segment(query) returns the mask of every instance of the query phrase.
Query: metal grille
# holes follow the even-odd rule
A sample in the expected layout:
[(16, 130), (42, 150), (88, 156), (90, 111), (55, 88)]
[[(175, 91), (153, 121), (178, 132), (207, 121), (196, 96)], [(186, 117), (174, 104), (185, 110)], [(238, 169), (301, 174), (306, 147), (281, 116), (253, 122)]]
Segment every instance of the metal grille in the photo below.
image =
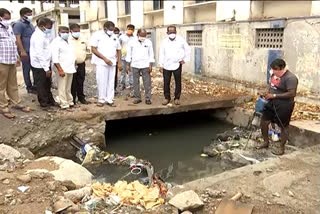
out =
[(267, 28), (265, 29), (256, 29), (256, 48), (260, 48), (277, 49), (282, 49), (283, 43), (283, 38), (284, 28)]
[(151, 39), (151, 34), (152, 36), (151, 32), (147, 32), (147, 34), (146, 38)]
[(187, 41), (190, 46), (202, 46), (202, 31), (200, 30), (196, 31), (187, 31)]

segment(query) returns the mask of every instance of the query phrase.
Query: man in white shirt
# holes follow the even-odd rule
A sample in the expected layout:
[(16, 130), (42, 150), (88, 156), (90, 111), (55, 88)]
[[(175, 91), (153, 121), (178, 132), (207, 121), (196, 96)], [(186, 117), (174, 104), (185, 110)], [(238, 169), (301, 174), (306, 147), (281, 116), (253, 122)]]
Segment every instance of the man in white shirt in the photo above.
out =
[(69, 35), (69, 28), (64, 26), (60, 26), (58, 30), (59, 32), (57, 37), (52, 41), (51, 45), (52, 61), (57, 69), (58, 93), (58, 103), (62, 109), (67, 109), (74, 106), (73, 97), (71, 93), (71, 86), (73, 78), (73, 74), (76, 72), (75, 65), (76, 59), (73, 48), (72, 44), (68, 41)]
[(38, 22), (38, 26), (35, 30), (31, 37), (30, 44), (30, 54), (31, 68), (35, 76), (34, 78), (37, 86), (37, 94), (39, 103), (41, 107), (46, 108), (56, 105), (52, 95), (51, 90), (52, 79), (51, 78), (52, 74), (50, 66), (51, 59), (50, 42), (48, 37), (51, 33), (52, 25), (53, 24), (51, 20), (47, 18), (40, 18)]
[(116, 68), (116, 64), (118, 61), (118, 69), (121, 70), (120, 57), (120, 53), (121, 47), (118, 39), (113, 33), (115, 26), (113, 22), (107, 21), (104, 25), (104, 29), (94, 33), (90, 41), (89, 46), (91, 46), (92, 54), (92, 64), (96, 65), (96, 75), (98, 90), (98, 102), (97, 106), (102, 107), (105, 103), (110, 106), (115, 107), (113, 100), (114, 96), (114, 83)]
[(161, 104), (165, 105), (169, 104), (171, 100), (170, 91), (170, 84), (172, 73), (173, 73), (175, 81), (175, 93), (174, 102), (176, 105), (180, 105), (181, 85), (181, 79), (182, 65), (186, 62), (190, 61), (190, 56), (191, 50), (185, 39), (180, 36), (176, 35), (176, 26), (168, 26), (167, 31), (168, 36), (163, 40), (160, 47), (159, 56), (159, 62), (160, 70), (163, 74), (164, 80), (164, 91), (165, 101)]
[(152, 65), (155, 61), (154, 58), (154, 54), (153, 50), (152, 43), (149, 39), (146, 39), (147, 33), (145, 29), (139, 29), (137, 33), (139, 37), (132, 40), (128, 43), (127, 50), (126, 60), (128, 69), (132, 68), (131, 69), (133, 77), (133, 86), (135, 99), (133, 103), (137, 104), (141, 102), (140, 83), (140, 75), (142, 76), (145, 92), (145, 103), (149, 105), (151, 104), (151, 78), (150, 74), (152, 71)]
[(133, 79), (132, 72), (129, 72), (131, 71), (126, 69), (127, 67), (126, 59), (127, 51), (127, 45), (129, 42), (130, 41), (136, 37), (133, 35), (135, 28), (135, 26), (131, 24), (129, 24), (128, 26), (127, 24), (127, 29), (126, 33), (121, 35), (119, 38), (120, 44), (122, 48), (121, 51), (121, 59), (123, 71), (122, 69), (121, 73), (121, 77), (120, 81), (121, 87), (122, 90), (126, 88), (127, 79), (127, 75), (128, 77), (129, 87), (131, 88), (133, 84)]

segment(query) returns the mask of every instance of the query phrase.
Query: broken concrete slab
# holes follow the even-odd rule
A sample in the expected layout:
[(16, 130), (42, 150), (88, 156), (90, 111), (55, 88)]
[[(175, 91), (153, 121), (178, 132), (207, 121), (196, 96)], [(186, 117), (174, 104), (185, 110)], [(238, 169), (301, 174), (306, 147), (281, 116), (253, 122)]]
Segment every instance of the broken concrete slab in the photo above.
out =
[(173, 197), (169, 202), (169, 204), (177, 208), (182, 211), (196, 209), (203, 206), (204, 204), (201, 200), (199, 196), (193, 190), (189, 190), (178, 194)]
[(45, 157), (35, 160), (36, 161), (52, 161), (56, 164), (58, 165), (58, 169), (50, 171), (46, 169), (41, 168), (28, 170), (27, 173), (38, 172), (45, 172), (50, 174), (53, 175), (55, 180), (63, 182), (68, 181), (69, 181), (73, 182), (76, 186), (81, 187), (92, 182), (93, 175), (85, 168), (71, 160), (66, 159), (58, 157)]

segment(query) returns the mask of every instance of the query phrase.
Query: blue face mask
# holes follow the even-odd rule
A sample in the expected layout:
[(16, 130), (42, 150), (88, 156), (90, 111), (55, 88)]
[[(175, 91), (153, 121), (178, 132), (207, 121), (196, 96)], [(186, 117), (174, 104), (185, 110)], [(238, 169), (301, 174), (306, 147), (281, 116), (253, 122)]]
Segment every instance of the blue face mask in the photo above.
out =
[(70, 33), (61, 33), (60, 36), (62, 39), (67, 40), (68, 40), (69, 34)]
[(47, 29), (45, 28), (43, 32), (46, 34), (51, 34), (52, 29)]
[(75, 38), (79, 38), (80, 36), (80, 32), (72, 32), (72, 36)]

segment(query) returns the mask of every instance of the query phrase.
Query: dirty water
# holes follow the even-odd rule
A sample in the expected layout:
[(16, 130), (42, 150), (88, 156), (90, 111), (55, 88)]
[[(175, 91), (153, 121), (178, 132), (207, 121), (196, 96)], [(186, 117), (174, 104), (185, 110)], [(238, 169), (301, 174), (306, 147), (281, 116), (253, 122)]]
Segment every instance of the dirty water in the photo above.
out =
[[(217, 134), (233, 128), (234, 126), (223, 121), (212, 118), (208, 112), (190, 112), (172, 115), (168, 115), (134, 118), (125, 120), (113, 121), (107, 121), (106, 128), (107, 151), (111, 153), (115, 153), (123, 155), (131, 155), (149, 161), (153, 164), (155, 172), (159, 172), (161, 176), (167, 182), (178, 184), (182, 184), (197, 179), (217, 174), (230, 169), (236, 168), (236, 166), (228, 165), (213, 158), (206, 158), (200, 156), (203, 147), (211, 142), (211, 139), (215, 138)], [(102, 164), (88, 167), (88, 170), (92, 172), (99, 181), (113, 183), (120, 179), (131, 181), (147, 175), (131, 175), (127, 167), (107, 164)]]

